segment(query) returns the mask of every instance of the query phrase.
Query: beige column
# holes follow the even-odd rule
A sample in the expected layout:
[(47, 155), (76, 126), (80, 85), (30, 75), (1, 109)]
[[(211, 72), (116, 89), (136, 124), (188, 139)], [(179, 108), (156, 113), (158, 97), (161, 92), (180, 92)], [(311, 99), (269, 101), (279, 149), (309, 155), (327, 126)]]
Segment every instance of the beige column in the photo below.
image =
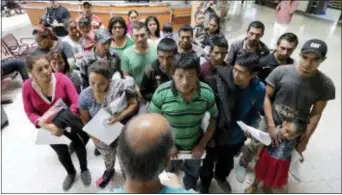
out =
[(195, 24), (195, 19), (194, 15), (196, 12), (198, 7), (202, 1), (191, 1), (192, 6), (191, 13), (191, 26), (194, 26)]

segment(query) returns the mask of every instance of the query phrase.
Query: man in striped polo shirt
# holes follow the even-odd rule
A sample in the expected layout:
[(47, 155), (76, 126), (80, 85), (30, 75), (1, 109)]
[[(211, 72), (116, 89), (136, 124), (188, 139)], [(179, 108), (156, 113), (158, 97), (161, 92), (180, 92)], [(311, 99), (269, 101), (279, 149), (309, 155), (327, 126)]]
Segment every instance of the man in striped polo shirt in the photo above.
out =
[[(206, 84), (199, 81), (200, 67), (199, 62), (199, 58), (192, 55), (180, 54), (178, 57), (177, 61), (173, 66), (173, 80), (159, 86), (153, 96), (148, 109), (150, 113), (159, 113), (165, 116), (171, 125), (173, 134), (175, 138), (175, 145), (174, 145), (171, 153), (173, 158), (177, 158), (178, 152), (186, 150), (192, 153), (193, 159), (187, 160), (184, 161), (184, 169), (185, 175), (183, 179), (183, 182), (186, 189), (195, 189), (199, 175), (199, 171), (201, 163), (201, 157), (209, 140), (210, 140), (214, 132), (216, 124), (217, 110), (214, 95), (211, 88)], [(203, 116), (207, 112), (209, 112), (211, 117), (208, 128), (204, 130), (200, 127)], [(173, 166), (177, 163), (177, 160), (173, 160), (170, 165)]]

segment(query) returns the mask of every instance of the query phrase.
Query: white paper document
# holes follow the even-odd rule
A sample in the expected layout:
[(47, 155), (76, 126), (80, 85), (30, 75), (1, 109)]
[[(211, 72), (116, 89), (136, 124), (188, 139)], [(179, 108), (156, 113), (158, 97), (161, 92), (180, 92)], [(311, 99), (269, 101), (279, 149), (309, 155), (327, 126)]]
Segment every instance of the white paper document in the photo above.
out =
[(38, 132), (37, 133), (35, 144), (38, 145), (42, 145), (59, 144), (67, 144), (67, 145), (71, 143), (71, 140), (67, 137), (63, 135), (59, 137), (53, 135), (50, 131), (49, 131), (45, 129), (41, 128), (39, 129), (34, 129)]
[(87, 133), (103, 142), (108, 145), (110, 145), (120, 134), (124, 125), (119, 122), (114, 123), (113, 125), (109, 125), (108, 122), (109, 117), (110, 119), (110, 114), (106, 111), (104, 109), (100, 109), (96, 115), (83, 127), (83, 130)]
[(270, 135), (267, 133), (260, 130), (256, 129), (253, 127), (247, 125), (241, 121), (237, 121), (237, 123), (243, 131), (247, 131), (248, 132), (256, 139), (265, 145), (270, 145), (272, 141)]
[(208, 112), (207, 111), (202, 119), (201, 126), (201, 127), (204, 133), (205, 132), (206, 132), (207, 129), (209, 125), (210, 121), (210, 113)]
[[(190, 159), (194, 159), (194, 157), (192, 155), (191, 151), (179, 151), (177, 155), (177, 158), (172, 160), (183, 160)], [(205, 150), (201, 158), (202, 159), (204, 159), (206, 155), (206, 154)]]

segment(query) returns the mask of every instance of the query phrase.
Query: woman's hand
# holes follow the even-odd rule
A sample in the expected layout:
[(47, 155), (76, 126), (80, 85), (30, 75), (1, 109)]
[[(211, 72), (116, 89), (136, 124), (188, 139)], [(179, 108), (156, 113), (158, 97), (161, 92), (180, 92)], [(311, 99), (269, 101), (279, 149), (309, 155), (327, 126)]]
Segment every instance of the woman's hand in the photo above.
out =
[(113, 125), (114, 123), (119, 122), (121, 121), (121, 117), (119, 115), (116, 115), (112, 116), (112, 117), (108, 119), (108, 123), (109, 125)]
[(51, 123), (46, 125), (46, 129), (48, 130), (54, 135), (58, 137), (61, 137), (59, 136), (63, 135), (63, 130), (59, 128), (55, 125)]

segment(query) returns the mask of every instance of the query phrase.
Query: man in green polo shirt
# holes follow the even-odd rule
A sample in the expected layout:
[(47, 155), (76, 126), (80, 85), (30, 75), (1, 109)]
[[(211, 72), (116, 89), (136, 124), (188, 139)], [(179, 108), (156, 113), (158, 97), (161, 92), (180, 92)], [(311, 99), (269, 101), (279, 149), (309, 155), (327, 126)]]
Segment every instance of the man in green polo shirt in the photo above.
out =
[[(173, 66), (173, 80), (170, 81), (159, 86), (153, 96), (148, 109), (150, 113), (159, 113), (164, 115), (171, 125), (173, 134), (175, 138), (175, 144), (171, 153), (173, 158), (177, 158), (178, 152), (186, 150), (192, 153), (193, 159), (187, 160), (184, 161), (184, 169), (185, 175), (183, 179), (183, 182), (186, 189), (195, 189), (199, 175), (199, 171), (201, 163), (201, 157), (209, 140), (210, 140), (215, 130), (216, 123), (215, 120), (218, 113), (213, 92), (211, 88), (206, 84), (199, 81), (200, 67), (199, 62), (199, 58), (192, 55), (182, 54), (178, 54), (176, 63)], [(211, 117), (209, 125), (206, 130), (201, 129), (201, 122), (203, 117), (206, 112), (209, 112)], [(178, 160), (173, 160), (171, 164), (175, 165)]]
[(132, 37), (134, 40), (135, 44), (128, 48), (123, 51), (121, 62), (121, 68), (125, 76), (126, 75), (130, 75), (135, 79), (136, 83), (139, 87), (142, 81), (145, 70), (145, 68), (157, 59), (157, 50), (155, 46), (149, 45), (147, 41), (148, 37), (147, 30), (145, 24), (141, 22), (135, 22), (133, 25), (133, 33)]

